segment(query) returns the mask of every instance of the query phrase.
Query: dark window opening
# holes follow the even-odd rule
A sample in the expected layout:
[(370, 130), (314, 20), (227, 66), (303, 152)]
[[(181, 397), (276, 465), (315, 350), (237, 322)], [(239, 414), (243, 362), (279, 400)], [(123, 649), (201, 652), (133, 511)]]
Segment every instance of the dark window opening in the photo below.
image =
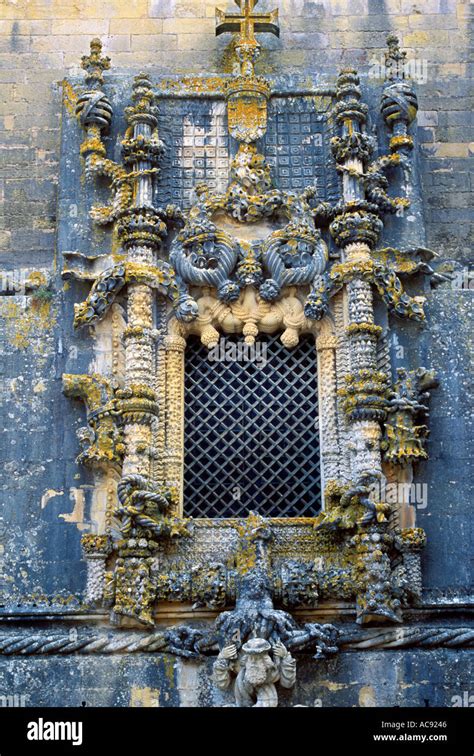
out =
[(184, 515), (194, 517), (245, 517), (251, 510), (267, 517), (314, 516), (320, 509), (321, 488), (316, 351), (313, 336), (302, 336), (298, 346), (290, 350), (282, 345), (278, 337), (261, 335), (253, 361), (245, 350), (235, 358), (236, 349), (244, 348), (242, 337), (225, 337), (218, 356), (225, 359), (214, 360), (197, 337), (190, 337), (186, 351), (185, 390), (185, 444)]

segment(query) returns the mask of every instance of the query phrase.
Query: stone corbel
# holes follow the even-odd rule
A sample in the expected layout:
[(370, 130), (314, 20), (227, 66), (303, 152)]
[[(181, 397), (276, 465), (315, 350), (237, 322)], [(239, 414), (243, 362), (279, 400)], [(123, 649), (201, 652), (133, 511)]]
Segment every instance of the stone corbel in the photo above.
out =
[[(385, 435), (383, 444), (384, 452), (384, 458), (388, 463), (403, 465), (428, 457), (425, 446), (429, 430), (426, 423), (429, 411), (427, 403), (430, 395), (429, 390), (434, 388), (439, 384), (433, 372), (423, 368), (409, 371), (401, 367), (397, 372), (397, 379), (388, 398), (387, 417), (385, 424)], [(419, 422), (420, 417), (424, 422)]]
[(79, 429), (78, 434), (83, 449), (79, 456), (77, 461), (107, 469), (110, 465), (120, 469), (124, 452), (124, 447), (117, 401), (117, 395), (118, 385), (98, 374), (86, 375), (63, 374), (63, 389), (66, 396), (82, 400), (86, 406), (87, 418), (87, 427)]

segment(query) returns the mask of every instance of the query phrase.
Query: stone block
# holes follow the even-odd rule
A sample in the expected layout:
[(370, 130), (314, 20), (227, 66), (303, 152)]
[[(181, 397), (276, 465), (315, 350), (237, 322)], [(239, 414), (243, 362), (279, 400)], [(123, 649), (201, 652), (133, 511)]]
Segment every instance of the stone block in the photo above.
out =
[[(213, 50), (216, 44), (215, 39), (215, 35), (211, 34), (177, 34), (177, 45), (179, 50)], [(171, 37), (176, 39), (176, 35), (165, 35), (164, 39)]]
[(129, 18), (123, 19), (111, 18), (109, 26), (109, 34), (156, 35), (161, 34), (163, 30), (163, 20), (158, 18), (138, 19), (133, 19)]
[(368, 11), (368, 0), (332, 0), (330, 5), (331, 13), (334, 15), (367, 15)]
[(419, 110), (417, 116), (417, 122), (418, 126), (423, 127), (429, 127), (438, 125), (438, 115), (437, 111), (427, 111)]
[(150, 0), (149, 7), (149, 16), (153, 18), (158, 18), (169, 19), (173, 17), (176, 3), (176, 0)]
[(408, 15), (419, 14), (421, 15), (436, 14), (440, 12), (440, 0), (402, 0), (401, 8), (401, 12)]
[(115, 35), (107, 36), (103, 38), (103, 50), (104, 54), (116, 52), (120, 52), (129, 51), (131, 48), (131, 44), (130, 35), (126, 34), (121, 34), (119, 35)]
[(131, 47), (132, 51), (148, 52), (148, 56), (151, 57), (149, 52), (154, 51), (172, 50), (177, 48), (178, 36), (175, 34), (148, 35), (133, 34), (131, 40)]
[(163, 33), (180, 34), (211, 34), (215, 36), (215, 20), (207, 18), (196, 20), (197, 19), (185, 18), (164, 18), (163, 23)]
[(51, 53), (58, 50), (62, 52), (74, 51), (83, 54), (88, 54), (91, 36), (89, 35), (58, 35), (56, 36), (42, 36), (33, 38), (31, 44), (30, 49), (32, 53)]
[(5, 83), (20, 83), (26, 81), (26, 72), (22, 69), (11, 68), (9, 69), (5, 68), (0, 70), (0, 84)]
[(410, 28), (414, 30), (431, 30), (442, 29), (440, 30), (455, 29), (458, 27), (458, 21), (455, 14), (450, 15), (440, 14), (431, 14), (431, 15), (423, 13), (424, 14), (414, 14), (407, 17)]
[(301, 32), (294, 32), (289, 35), (282, 35), (282, 41), (286, 49), (295, 48), (313, 50), (320, 50), (328, 47), (330, 40), (328, 35), (320, 33), (312, 32), (305, 33)]
[(42, 35), (51, 33), (52, 20), (26, 20), (10, 19), (8, 20), (0, 20), (0, 35)]
[(109, 21), (107, 18), (101, 19), (97, 18), (81, 19), (64, 19), (56, 20), (53, 18), (51, 26), (51, 33), (53, 36), (74, 35), (89, 35), (93, 37), (104, 35), (108, 33), (109, 29)]

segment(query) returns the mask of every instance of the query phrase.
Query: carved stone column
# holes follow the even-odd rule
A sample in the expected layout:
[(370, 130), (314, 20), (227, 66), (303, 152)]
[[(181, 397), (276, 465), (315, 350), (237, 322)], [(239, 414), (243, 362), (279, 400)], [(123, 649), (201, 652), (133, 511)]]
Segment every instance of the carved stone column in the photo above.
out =
[(106, 560), (111, 551), (111, 545), (109, 535), (84, 534), (81, 541), (83, 552), (86, 560), (87, 566), (86, 603), (91, 606), (100, 606), (104, 596), (106, 568)]
[(133, 105), (126, 109), (128, 128), (122, 144), (124, 162), (132, 167), (131, 178), (133, 182), (133, 208), (122, 213), (117, 230), (129, 262), (127, 312), (128, 323), (125, 332), (125, 388), (121, 394), (124, 426), (125, 454), (123, 474), (139, 474), (151, 478), (153, 450), (153, 432), (158, 413), (155, 391), (154, 371), (155, 367), (154, 292), (151, 286), (143, 281), (144, 274), (155, 262), (157, 249), (167, 229), (153, 206), (153, 176), (158, 170), (156, 164), (163, 148), (156, 132), (157, 120), (153, 103), (154, 98), (150, 82), (145, 74), (139, 74), (134, 81), (132, 97)]
[(340, 450), (338, 440), (338, 430), (336, 388), (336, 365), (335, 352), (337, 345), (337, 339), (334, 335), (320, 334), (315, 341), (319, 359), (318, 368), (319, 402), (319, 413), (322, 418), (320, 425), (321, 431), (322, 469), (323, 477), (322, 486), (324, 490), (324, 481), (338, 478), (340, 474), (339, 466)]
[[(377, 373), (377, 355), (376, 342), (381, 329), (374, 324), (373, 305), (373, 297), (371, 285), (358, 277), (347, 284), (349, 324), (346, 330), (349, 344), (350, 376), (354, 377), (359, 390), (370, 392), (364, 385), (370, 382), (377, 393), (384, 390), (383, 377)], [(368, 410), (360, 410), (352, 419), (351, 434), (354, 454), (352, 458), (352, 477), (358, 479), (366, 470), (371, 470), (375, 476), (382, 476), (380, 447), (381, 429), (378, 420), (364, 419), (364, 415), (371, 416)], [(370, 260), (370, 247), (363, 243), (353, 243), (345, 248), (346, 262), (360, 264)], [(380, 383), (380, 388), (374, 388)]]
[(342, 250), (343, 268), (348, 279), (346, 287), (348, 310), (348, 325), (346, 330), (349, 347), (349, 370), (344, 391), (346, 396), (345, 407), (350, 423), (351, 472), (353, 479), (357, 479), (370, 470), (376, 478), (382, 475), (380, 446), (381, 436), (379, 420), (383, 419), (383, 402), (378, 406), (377, 397), (384, 398), (386, 378), (377, 372), (377, 339), (381, 329), (374, 324), (372, 288), (365, 275), (371, 269), (371, 250), (383, 225), (376, 213), (377, 207), (366, 201), (363, 181), (364, 165), (370, 154), (372, 147), (370, 138), (363, 131), (368, 107), (360, 101), (359, 79), (355, 71), (349, 70), (340, 74), (336, 91), (338, 102), (334, 109), (335, 116), (341, 127), (341, 136), (333, 140), (333, 150), (339, 169), (343, 177), (343, 196), (346, 204), (342, 213), (337, 214), (330, 228), (332, 235)]
[(178, 516), (182, 516), (183, 500), (184, 431), (184, 356), (186, 341), (181, 335), (173, 334), (164, 338), (164, 348), (166, 356), (166, 429), (165, 452), (165, 474), (166, 486), (170, 489), (174, 512)]

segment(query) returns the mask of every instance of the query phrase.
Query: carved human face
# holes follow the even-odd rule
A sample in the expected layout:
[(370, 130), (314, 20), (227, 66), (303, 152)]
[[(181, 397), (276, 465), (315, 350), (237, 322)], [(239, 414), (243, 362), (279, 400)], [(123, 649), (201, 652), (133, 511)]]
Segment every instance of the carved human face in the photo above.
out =
[(250, 654), (246, 657), (245, 664), (245, 671), (244, 678), (246, 682), (254, 686), (258, 686), (266, 683), (268, 663), (270, 660), (267, 654)]

